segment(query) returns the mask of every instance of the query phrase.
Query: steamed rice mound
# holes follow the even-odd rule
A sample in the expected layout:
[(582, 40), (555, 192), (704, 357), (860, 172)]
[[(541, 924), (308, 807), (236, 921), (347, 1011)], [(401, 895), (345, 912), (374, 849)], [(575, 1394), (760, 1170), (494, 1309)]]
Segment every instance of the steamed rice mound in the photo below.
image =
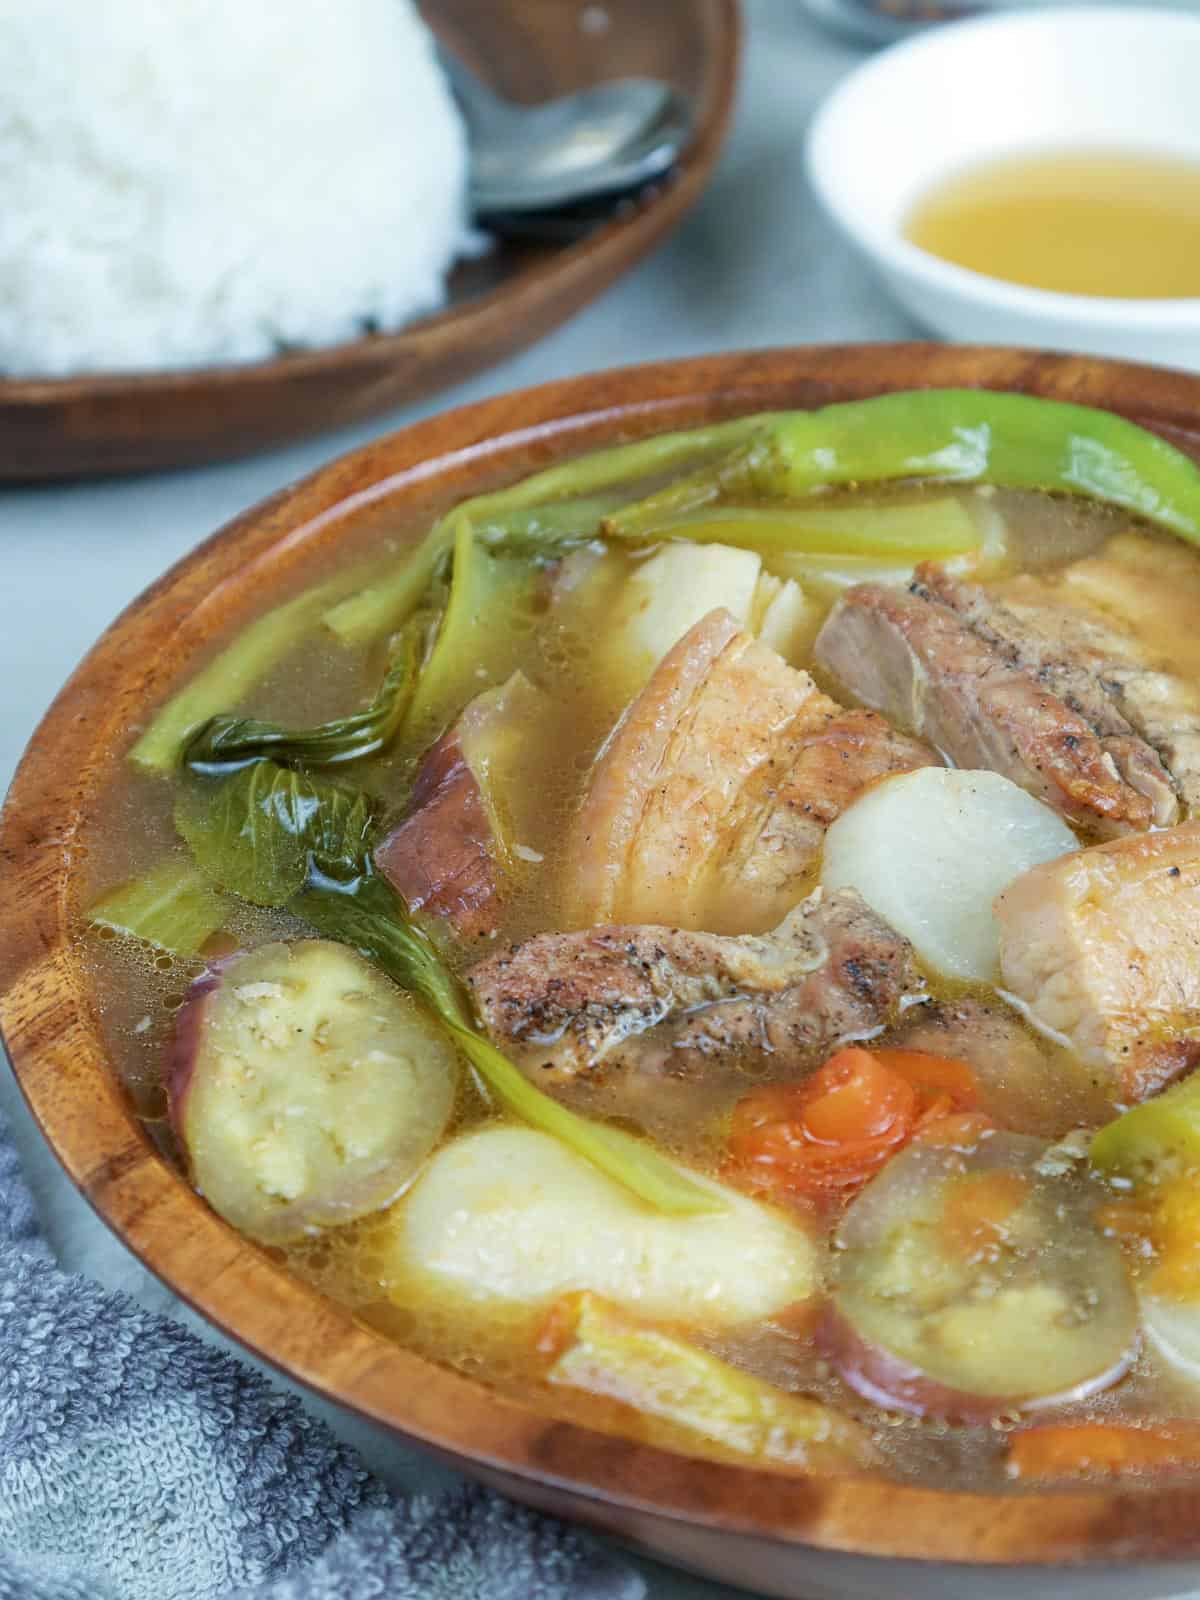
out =
[(262, 359), (289, 347), (329, 345), (358, 336), (368, 327), (391, 329), (443, 302), (445, 274), (468, 235), (466, 132), (410, 0), (47, 0), (0, 6), (0, 373), (33, 375), (180, 367)]

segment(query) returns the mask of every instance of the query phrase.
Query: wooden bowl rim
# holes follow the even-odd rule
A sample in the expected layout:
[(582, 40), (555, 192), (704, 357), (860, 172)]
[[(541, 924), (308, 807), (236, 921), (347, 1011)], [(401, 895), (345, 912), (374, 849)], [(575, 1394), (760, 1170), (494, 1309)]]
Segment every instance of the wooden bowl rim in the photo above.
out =
[(54, 702), (26, 750), (0, 818), (0, 1024), (23, 1095), (63, 1167), (102, 1218), (152, 1273), (219, 1329), (292, 1378), (469, 1471), (504, 1475), (512, 1493), (556, 1491), (571, 1515), (614, 1527), (630, 1512), (784, 1543), (868, 1555), (983, 1564), (1174, 1559), (1200, 1554), (1200, 1487), (1122, 1488), (1118, 1485), (1003, 1495), (931, 1489), (876, 1479), (789, 1476), (684, 1457), (545, 1416), (407, 1352), (291, 1276), (215, 1216), (151, 1146), (108, 1068), (83, 965), (69, 942), (71, 842), (104, 764), (129, 745), (137, 709), (166, 694), (246, 595), (260, 599), (315, 549), (332, 548), (364, 510), (394, 499), (420, 500), (451, 480), (456, 498), (511, 457), (530, 467), (601, 443), (739, 412), (924, 386), (1003, 388), (1108, 407), (1146, 422), (1200, 453), (1200, 378), (1155, 368), (1034, 352), (915, 344), (777, 349), (662, 363), (569, 379), (484, 401), (414, 424), (334, 461), (246, 513), (183, 559), (126, 609), (89, 652)]
[[(694, 127), (672, 173), (633, 205), (578, 241), (565, 245), (471, 298), (421, 316), (388, 333), (368, 334), (330, 346), (301, 349), (256, 361), (57, 376), (0, 376), (0, 406), (16, 439), (57, 422), (67, 408), (89, 412), (115, 404), (146, 418), (177, 401), (203, 401), (218, 409), (233, 396), (261, 396), (265, 400), (339, 381), (361, 368), (363, 392), (370, 396), (372, 373), (386, 396), (380, 403), (367, 399), (344, 414), (331, 410), (327, 427), (345, 426), (382, 408), (403, 403), (386, 388), (385, 377), (425, 351), (441, 353), (452, 345), (458, 377), (496, 365), (506, 354), (534, 342), (600, 295), (667, 237), (699, 198), (712, 175), (728, 133), (734, 106), (742, 45), (740, 0), (693, 0), (707, 8), (714, 47), (705, 53)], [(47, 481), (93, 472), (146, 470), (145, 466), (106, 468), (99, 458), (92, 425), (82, 447), (88, 464), (32, 471), (3, 469), (0, 482)], [(246, 449), (197, 447), (187, 441), (149, 463), (160, 469), (246, 454)], [(308, 421), (299, 426), (276, 429), (247, 449), (262, 449), (317, 431)], [(507, 329), (501, 352), (480, 360), (469, 358), (471, 348), (491, 349), (501, 328)], [(417, 401), (452, 380), (418, 381), (409, 398)], [(529, 326), (512, 337), (513, 321)]]

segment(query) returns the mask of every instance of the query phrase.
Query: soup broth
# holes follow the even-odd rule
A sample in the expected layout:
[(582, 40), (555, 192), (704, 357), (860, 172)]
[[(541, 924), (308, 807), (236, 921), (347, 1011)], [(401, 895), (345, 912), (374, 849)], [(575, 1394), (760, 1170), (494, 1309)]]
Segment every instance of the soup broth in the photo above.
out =
[[(1185, 1203), (1088, 1167), (1088, 1134), (1190, 1066), (1189, 1043), (1146, 1056), (1137, 1079), (1098, 1022), (1086, 1040), (1023, 974), (1028, 884), (1056, 905), (1061, 864), (1148, 840), (1190, 847), (1185, 726), (1200, 725), (1188, 595), (1200, 595), (1200, 555), (1123, 507), (1024, 488), (908, 481), (775, 499), (723, 481), (718, 497), (635, 524), (687, 476), (636, 470), (597, 505), (551, 499), (565, 536), (465, 520), (408, 599), (376, 628), (338, 633), (326, 605), (225, 711), (285, 730), (311, 729), (369, 705), (411, 638), (415, 691), (380, 747), (331, 765), (248, 744), (241, 724), (164, 772), (133, 761), (93, 804), (79, 875), (81, 930), (113, 1059), (159, 1144), (239, 1226), (390, 1339), (543, 1409), (682, 1451), (797, 1470), (879, 1470), (921, 1481), (1005, 1489), (1047, 1474), (1032, 1424), (1131, 1429), (1200, 1424), (1200, 1362), (1191, 1361)], [(484, 1031), (543, 1099), (618, 1137), (604, 1171), (505, 1094), (472, 1053), (441, 1113), (404, 1102), (385, 1153), (345, 1128), (342, 1082), (431, 1024), (396, 989), (398, 1043), (348, 1058), (304, 1100), (298, 1078), (255, 1081), (254, 1055), (287, 1010), (238, 1019), (234, 1005), (286, 1006), (271, 966), (331, 927), (304, 897), (342, 871), (328, 836), (305, 842), (304, 888), (276, 896), (263, 887), (261, 816), (302, 816), (296, 781), (371, 796), (374, 864)], [(214, 863), (215, 925), (194, 950), (154, 938), (111, 896), (167, 863), (185, 874)], [(619, 1182), (626, 1150), (653, 1150), (686, 1185), (656, 1204)], [(1050, 1394), (998, 1368), (1010, 1313), (1029, 1333), (1029, 1371), (1061, 1356), (1062, 1379)], [(240, 825), (260, 853), (248, 895), (218, 855)], [(413, 558), (390, 548), (358, 582), (373, 606)], [(1139, 673), (1176, 697), (1170, 737), (1138, 705)], [(1052, 796), (1028, 744), (1044, 727), (1065, 776)], [(230, 1163), (248, 1163), (254, 1200), (231, 1212), (221, 1198)], [(320, 1174), (354, 1170), (329, 1212), (312, 1209)], [(233, 809), (267, 765), (279, 777), (260, 811)], [(1170, 1303), (1175, 1334), (1139, 1332), (1140, 1306)], [(948, 958), (931, 956), (941, 901), (955, 901)], [(661, 1398), (680, 1362), (691, 1363), (687, 1403)], [(288, 1115), (334, 1147), (294, 1149)], [(379, 962), (376, 934), (332, 933)], [(703, 1271), (681, 1231), (710, 1228)], [(1099, 764), (1070, 786), (1087, 738)], [(1183, 855), (1162, 892), (1192, 881)], [(902, 912), (881, 910), (899, 880)]]

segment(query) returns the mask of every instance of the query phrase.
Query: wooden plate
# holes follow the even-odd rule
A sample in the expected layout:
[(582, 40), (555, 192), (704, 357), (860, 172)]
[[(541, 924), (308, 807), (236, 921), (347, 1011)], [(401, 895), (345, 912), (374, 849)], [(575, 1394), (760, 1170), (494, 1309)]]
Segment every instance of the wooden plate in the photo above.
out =
[(672, 179), (620, 216), (577, 243), (505, 245), (454, 272), (448, 309), (394, 333), (260, 363), (176, 372), (0, 381), (0, 480), (39, 480), (177, 467), (241, 455), (404, 405), (488, 367), (563, 323), (661, 242), (700, 195), (716, 162), (731, 116), (739, 50), (738, 0), (609, 0), (597, 7), (540, 0), (421, 0), (427, 19), (479, 72), (516, 100), (536, 101), (616, 75), (647, 75), (671, 81), (694, 98), (695, 133)]
[[(522, 1500), (605, 1528), (675, 1561), (779, 1596), (1012, 1596), (1148, 1596), (1200, 1587), (1200, 1486), (1114, 1487), (1002, 1495), (940, 1491), (870, 1479), (786, 1476), (694, 1460), (548, 1417), (406, 1352), (300, 1282), (218, 1219), (150, 1144), (109, 1067), (87, 964), (73, 940), (73, 853), (86, 846), (87, 816), (150, 709), (188, 677), (213, 642), (259, 607), (294, 589), (373, 527), (420, 527), (446, 503), (603, 444), (730, 415), (928, 385), (980, 385), (1109, 407), (1167, 435), (1200, 458), (1200, 378), (1083, 358), (914, 344), (755, 352), (603, 373), (491, 400), (422, 422), (341, 459), (250, 512), (176, 566), (109, 628), (61, 693), (29, 746), (0, 819), (0, 1021), (25, 1096), (61, 1162), (99, 1213), (151, 1270), (220, 1328), (296, 1379)], [(1085, 1562), (1078, 1592), (1055, 1563)]]

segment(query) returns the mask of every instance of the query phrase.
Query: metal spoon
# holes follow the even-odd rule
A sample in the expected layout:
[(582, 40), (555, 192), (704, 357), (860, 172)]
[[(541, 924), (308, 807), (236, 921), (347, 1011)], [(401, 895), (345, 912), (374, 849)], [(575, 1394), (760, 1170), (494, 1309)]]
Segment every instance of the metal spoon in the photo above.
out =
[(440, 50), (441, 60), (466, 119), (472, 159), (471, 200), (474, 214), (485, 225), (492, 218), (551, 212), (603, 197), (619, 197), (662, 177), (674, 164), (691, 131), (691, 106), (686, 97), (667, 83), (641, 78), (617, 79), (534, 106), (521, 105), (501, 97), (446, 50)]

